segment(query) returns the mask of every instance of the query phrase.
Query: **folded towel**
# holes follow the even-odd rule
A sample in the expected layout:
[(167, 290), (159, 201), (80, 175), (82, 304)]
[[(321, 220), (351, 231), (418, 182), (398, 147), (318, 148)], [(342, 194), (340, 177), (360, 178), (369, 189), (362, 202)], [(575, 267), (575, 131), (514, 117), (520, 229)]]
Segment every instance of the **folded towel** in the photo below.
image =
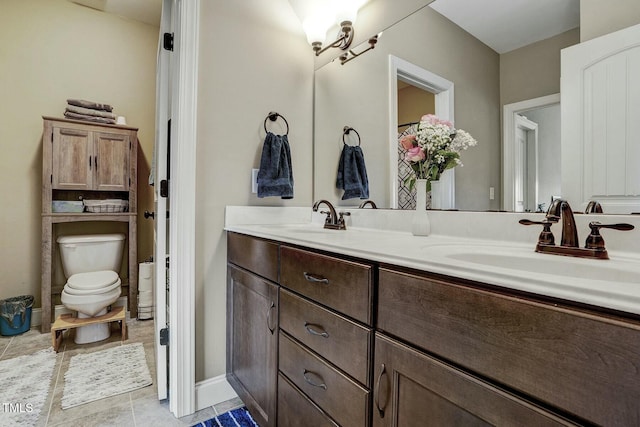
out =
[(65, 117), (70, 119), (86, 121), (101, 123), (108, 124), (115, 124), (116, 122), (115, 120), (106, 118), (87, 115), (80, 114), (72, 112), (67, 110), (63, 113)]
[(268, 132), (264, 141), (259, 171), (257, 179), (258, 185), (258, 197), (279, 196), (284, 199), (289, 199), (293, 198), (293, 186), (294, 182), (292, 173), (291, 160), (291, 155), (287, 135), (278, 135)]
[(336, 188), (345, 190), (342, 199), (343, 200), (355, 198), (365, 199), (369, 198), (369, 193), (368, 180), (363, 153), (360, 146), (351, 146), (344, 144), (339, 163), (336, 184)]
[(70, 105), (97, 110), (112, 112), (113, 107), (107, 104), (98, 103), (90, 101), (73, 99), (67, 99), (67, 103)]
[(69, 104), (66, 109), (66, 110), (74, 113), (92, 116), (107, 118), (116, 120), (116, 115), (112, 113), (100, 110), (97, 110), (80, 107), (74, 106)]

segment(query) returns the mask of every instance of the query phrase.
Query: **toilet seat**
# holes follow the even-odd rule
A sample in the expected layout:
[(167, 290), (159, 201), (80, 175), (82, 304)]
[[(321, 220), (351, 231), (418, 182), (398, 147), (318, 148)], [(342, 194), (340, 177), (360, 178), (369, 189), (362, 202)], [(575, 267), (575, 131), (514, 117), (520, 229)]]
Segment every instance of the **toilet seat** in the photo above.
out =
[(95, 296), (108, 293), (121, 287), (121, 282), (119, 279), (117, 282), (107, 287), (98, 289), (90, 289), (86, 290), (82, 289), (76, 289), (72, 287), (65, 286), (63, 290), (66, 294), (70, 295), (83, 296)]
[(120, 284), (120, 280), (118, 274), (113, 271), (104, 270), (102, 271), (79, 273), (75, 274), (68, 278), (65, 287), (79, 291), (99, 291), (112, 286), (117, 283)]

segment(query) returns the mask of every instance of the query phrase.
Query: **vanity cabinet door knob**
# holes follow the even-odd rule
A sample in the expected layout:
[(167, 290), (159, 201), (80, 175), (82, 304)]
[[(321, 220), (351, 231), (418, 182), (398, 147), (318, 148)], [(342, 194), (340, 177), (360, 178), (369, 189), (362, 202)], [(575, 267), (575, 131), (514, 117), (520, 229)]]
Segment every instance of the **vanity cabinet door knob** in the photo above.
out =
[(380, 386), (382, 381), (382, 377), (386, 374), (386, 368), (385, 364), (381, 364), (381, 371), (378, 377), (376, 382), (375, 393), (375, 402), (376, 408), (380, 416), (380, 418), (384, 418), (385, 412), (385, 408), (381, 407), (380, 404)]
[[(312, 386), (326, 390), (327, 390), (327, 387), (322, 377), (318, 374), (314, 372), (304, 369), (303, 374), (303, 376), (306, 382)], [(311, 378), (312, 376), (319, 381), (313, 381), (315, 380)]]
[(306, 322), (305, 322), (304, 326), (308, 333), (312, 335), (319, 336), (325, 338), (329, 338), (329, 334), (322, 327), (322, 326)]
[(328, 285), (330, 281), (326, 278), (312, 274), (307, 272), (303, 272), (303, 274), (306, 280), (313, 283), (320, 283)]

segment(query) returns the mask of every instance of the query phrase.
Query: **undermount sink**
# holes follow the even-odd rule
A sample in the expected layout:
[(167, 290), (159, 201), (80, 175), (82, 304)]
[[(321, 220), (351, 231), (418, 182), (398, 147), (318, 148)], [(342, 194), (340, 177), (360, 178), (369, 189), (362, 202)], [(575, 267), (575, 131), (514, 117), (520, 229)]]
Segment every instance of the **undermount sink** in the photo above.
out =
[(640, 275), (638, 271), (628, 267), (632, 267), (628, 263), (608, 260), (585, 260), (567, 257), (544, 254), (538, 254), (533, 251), (529, 254), (516, 254), (501, 252), (495, 252), (496, 247), (489, 247), (484, 250), (477, 249), (470, 251), (466, 248), (462, 248), (458, 251), (449, 251), (444, 255), (449, 259), (488, 266), (533, 273), (546, 274), (590, 280), (598, 280), (614, 282), (640, 283)]

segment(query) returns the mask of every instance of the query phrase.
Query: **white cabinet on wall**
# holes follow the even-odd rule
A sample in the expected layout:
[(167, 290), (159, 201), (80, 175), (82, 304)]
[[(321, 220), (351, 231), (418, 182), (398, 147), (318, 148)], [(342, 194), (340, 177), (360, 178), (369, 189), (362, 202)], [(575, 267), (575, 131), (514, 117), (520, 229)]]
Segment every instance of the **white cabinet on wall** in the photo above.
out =
[(627, 213), (640, 211), (640, 119), (640, 28), (639, 24), (562, 50), (561, 82), (562, 152), (562, 193), (576, 210), (583, 209), (590, 200), (598, 200), (606, 213)]

